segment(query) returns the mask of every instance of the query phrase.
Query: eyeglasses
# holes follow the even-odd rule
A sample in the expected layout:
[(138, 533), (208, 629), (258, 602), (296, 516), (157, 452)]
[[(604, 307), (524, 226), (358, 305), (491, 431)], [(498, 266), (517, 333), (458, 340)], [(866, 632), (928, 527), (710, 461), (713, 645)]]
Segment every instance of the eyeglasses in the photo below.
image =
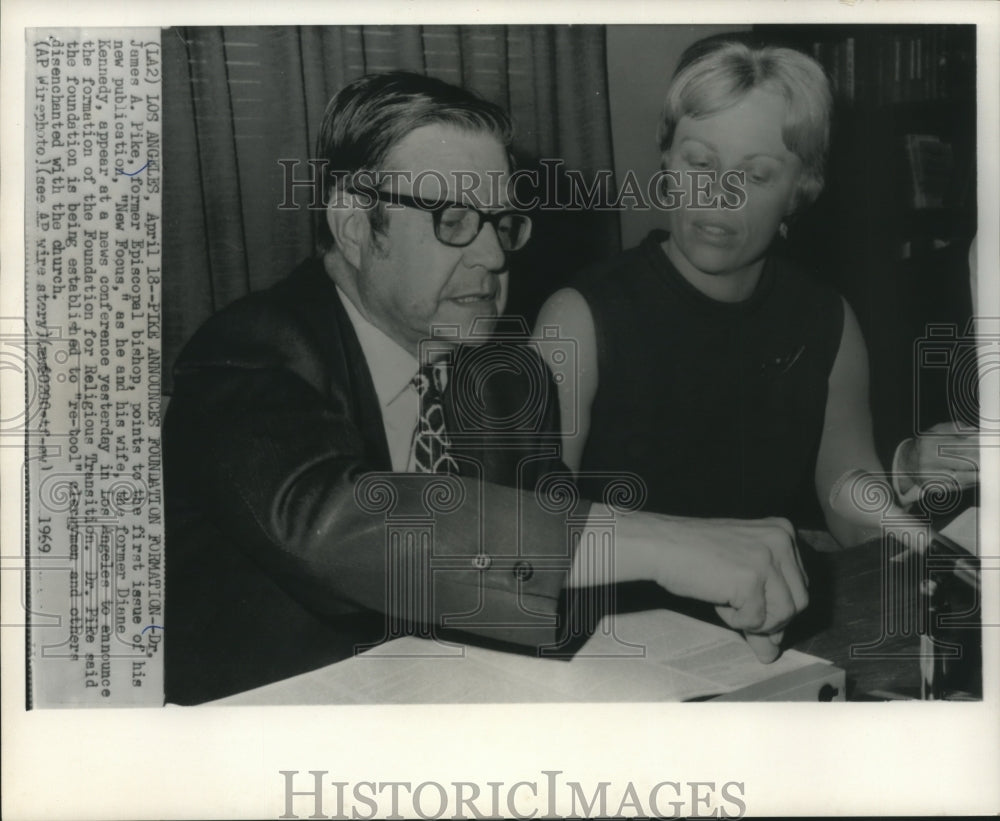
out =
[(429, 200), (390, 191), (368, 189), (364, 192), (353, 191), (362, 196), (374, 195), (377, 200), (401, 206), (414, 208), (431, 213), (436, 238), (445, 245), (456, 247), (464, 247), (472, 243), (479, 234), (484, 223), (492, 224), (502, 251), (508, 252), (522, 249), (530, 237), (532, 224), (529, 216), (513, 211), (487, 212), (448, 200)]

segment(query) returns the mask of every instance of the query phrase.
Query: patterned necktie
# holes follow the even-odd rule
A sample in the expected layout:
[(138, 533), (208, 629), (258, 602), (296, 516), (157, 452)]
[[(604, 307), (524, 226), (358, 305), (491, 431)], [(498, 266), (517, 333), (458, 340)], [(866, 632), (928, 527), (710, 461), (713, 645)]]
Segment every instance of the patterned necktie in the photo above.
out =
[(459, 473), (457, 462), (449, 453), (450, 444), (445, 427), (445, 419), (443, 405), (443, 391), (447, 381), (447, 365), (442, 362), (423, 366), (413, 378), (413, 383), (417, 390), (419, 398), (419, 415), (412, 445), (413, 462), (415, 471), (423, 473)]

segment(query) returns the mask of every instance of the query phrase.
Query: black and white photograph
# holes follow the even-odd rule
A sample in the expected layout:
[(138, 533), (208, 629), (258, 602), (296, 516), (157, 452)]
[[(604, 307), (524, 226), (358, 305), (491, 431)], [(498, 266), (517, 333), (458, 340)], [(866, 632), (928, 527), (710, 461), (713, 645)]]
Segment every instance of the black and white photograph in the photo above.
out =
[[(3, 132), (24, 142), (4, 157), (2, 369), (4, 712), (18, 723), (3, 739), (30, 750), (19, 765), (4, 764), (5, 817), (651, 817), (998, 812), (996, 778), (998, 363), (999, 327), (997, 111), (999, 14), (985, 3), (857, 4), (686, 4), (643, 15), (639, 6), (538, 15), (375, 3), (367, 21), (361, 10), (153, 11), (31, 15), (23, 3), (2, 44), (24, 56), (3, 82), (25, 97)], [(39, 759), (55, 782), (70, 768), (87, 791), (72, 809), (40, 796)], [(69, 741), (107, 731), (107, 744)]]

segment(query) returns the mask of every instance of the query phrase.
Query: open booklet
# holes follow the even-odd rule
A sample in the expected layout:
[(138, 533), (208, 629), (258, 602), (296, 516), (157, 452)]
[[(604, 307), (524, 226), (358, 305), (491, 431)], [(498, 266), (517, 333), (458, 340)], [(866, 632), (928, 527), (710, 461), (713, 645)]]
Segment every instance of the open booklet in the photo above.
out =
[(299, 704), (582, 702), (655, 702), (697, 700), (719, 696), (734, 700), (843, 700), (844, 672), (819, 658), (789, 649), (773, 664), (761, 664), (738, 633), (667, 610), (650, 610), (604, 618), (586, 644), (569, 660), (512, 654), (484, 648), (441, 643), (413, 637), (395, 639), (345, 661), (215, 702), (234, 705)]
[(969, 553), (974, 556), (979, 554), (978, 535), (978, 529), (979, 507), (969, 507), (957, 516), (942, 529), (938, 535), (959, 546)]

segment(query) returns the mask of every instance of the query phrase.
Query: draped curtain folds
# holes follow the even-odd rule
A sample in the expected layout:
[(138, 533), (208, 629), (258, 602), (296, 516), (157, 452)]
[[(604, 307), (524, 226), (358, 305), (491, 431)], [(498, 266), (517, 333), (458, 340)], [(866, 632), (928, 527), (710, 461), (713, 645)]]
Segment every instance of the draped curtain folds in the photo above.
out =
[[(165, 64), (163, 87), (165, 117), (163, 206), (165, 217), (163, 301), (164, 389), (169, 393), (172, 384), (170, 370), (181, 347), (207, 317), (245, 293), (272, 285), (313, 250), (313, 228), (308, 209), (309, 192), (298, 188), (295, 208), (282, 209), (284, 173), (278, 159), (297, 160), (296, 178), (308, 177), (318, 129), (327, 102), (341, 87), (367, 73), (404, 68), (465, 86), (508, 110), (515, 120), (515, 154), (528, 165), (542, 158), (560, 158), (571, 168), (590, 173), (613, 167), (606, 76), (604, 30), (598, 26), (346, 26), (342, 27), (268, 27), (174, 28), (162, 33)], [(517, 308), (529, 315), (539, 299), (582, 262), (580, 249), (547, 247), (537, 230), (525, 265), (513, 264), (513, 300)], [(601, 230), (585, 229), (594, 256), (612, 254), (618, 247), (617, 215), (601, 221)]]

